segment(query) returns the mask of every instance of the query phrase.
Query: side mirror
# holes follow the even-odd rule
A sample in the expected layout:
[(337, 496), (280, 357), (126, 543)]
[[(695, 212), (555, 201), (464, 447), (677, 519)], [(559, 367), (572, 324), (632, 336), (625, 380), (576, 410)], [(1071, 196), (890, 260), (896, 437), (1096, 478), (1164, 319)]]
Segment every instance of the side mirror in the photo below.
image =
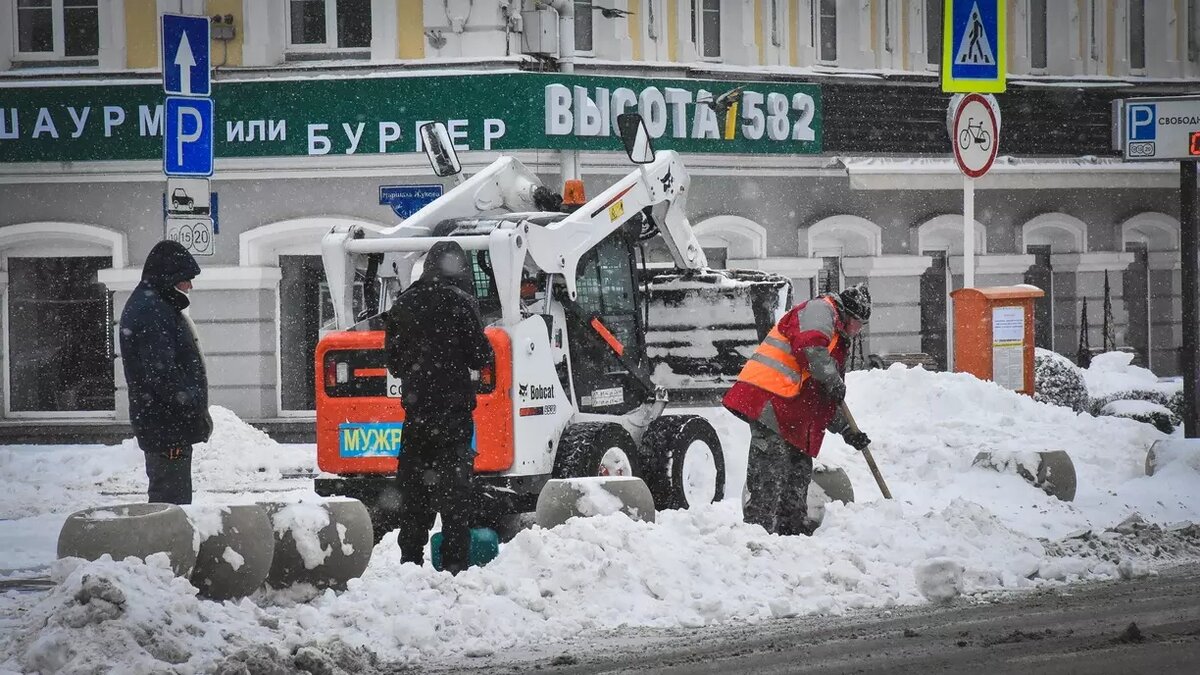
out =
[(423, 124), (419, 130), (424, 150), (436, 176), (443, 177), (454, 175), (461, 173), (461, 165), (445, 125), (440, 122)]
[(650, 136), (641, 115), (636, 113), (623, 113), (618, 116), (618, 127), (620, 135), (629, 159), (636, 164), (645, 164), (652, 163), (655, 159), (655, 153), (650, 140)]

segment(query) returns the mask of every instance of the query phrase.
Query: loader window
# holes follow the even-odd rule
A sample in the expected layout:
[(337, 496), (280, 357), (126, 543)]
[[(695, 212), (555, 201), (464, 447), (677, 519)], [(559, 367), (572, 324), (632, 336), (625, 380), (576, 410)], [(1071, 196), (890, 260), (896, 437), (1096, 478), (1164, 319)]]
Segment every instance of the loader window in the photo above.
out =
[[(634, 283), (632, 251), (619, 232), (609, 237), (580, 261), (577, 279), (578, 297), (575, 304), (583, 315), (597, 317), (622, 345), (626, 356), (641, 363), (644, 342), (640, 334), (638, 306)], [(598, 412), (623, 412), (636, 406), (640, 401), (636, 386), (630, 382), (624, 367), (606, 344), (597, 338), (591, 327), (575, 325), (569, 329), (570, 346), (575, 384), (582, 410)], [(591, 404), (594, 392), (605, 392), (597, 398), (610, 403), (598, 405)], [(614, 396), (611, 391), (618, 388), (625, 392), (619, 397)], [(619, 398), (622, 403), (612, 403)]]

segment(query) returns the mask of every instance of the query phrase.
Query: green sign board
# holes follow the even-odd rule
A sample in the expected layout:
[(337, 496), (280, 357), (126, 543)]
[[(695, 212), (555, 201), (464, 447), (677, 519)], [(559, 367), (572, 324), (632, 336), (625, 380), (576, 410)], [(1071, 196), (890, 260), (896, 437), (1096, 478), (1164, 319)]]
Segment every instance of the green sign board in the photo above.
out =
[[(502, 72), (493, 74), (293, 80), (228, 81), (214, 83), (216, 155), (223, 158), (419, 152), (417, 127), (427, 121), (445, 121), (459, 150), (574, 149), (596, 151), (620, 151), (615, 118), (622, 112), (641, 112), (659, 148), (691, 153), (819, 153), (822, 149), (822, 112), (819, 86), (793, 83), (751, 83)], [(0, 162), (78, 162), (112, 160), (157, 160), (162, 157), (163, 97), (161, 86), (153, 84), (54, 87), (0, 86)]]

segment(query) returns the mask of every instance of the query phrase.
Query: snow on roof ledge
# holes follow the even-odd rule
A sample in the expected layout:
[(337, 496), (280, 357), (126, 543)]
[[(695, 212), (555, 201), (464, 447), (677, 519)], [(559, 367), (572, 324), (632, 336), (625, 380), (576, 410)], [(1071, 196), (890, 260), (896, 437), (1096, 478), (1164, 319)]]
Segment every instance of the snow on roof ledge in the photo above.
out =
[[(1153, 188), (1170, 189), (1177, 187), (1177, 162), (1126, 162), (1116, 158), (1083, 157), (1042, 159), (1000, 156), (986, 176), (976, 181), (976, 186), (981, 189)], [(953, 159), (946, 157), (927, 157), (905, 158), (843, 156), (835, 159), (846, 170), (853, 188), (867, 190), (925, 190), (962, 189), (961, 174)]]

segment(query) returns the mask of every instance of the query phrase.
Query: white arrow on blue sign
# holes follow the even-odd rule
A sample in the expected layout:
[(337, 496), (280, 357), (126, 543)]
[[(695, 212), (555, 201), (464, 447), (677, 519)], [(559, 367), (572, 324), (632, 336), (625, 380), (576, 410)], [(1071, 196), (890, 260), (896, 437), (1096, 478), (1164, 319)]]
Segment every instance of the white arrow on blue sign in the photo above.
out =
[(169, 176), (211, 176), (213, 172), (214, 158), (213, 136), (214, 107), (211, 99), (201, 98), (167, 97), (165, 101), (164, 140), (164, 173)]
[(160, 40), (164, 90), (168, 95), (191, 96), (209, 96), (211, 91), (210, 64), (210, 27), (208, 17), (164, 14), (162, 18)]

